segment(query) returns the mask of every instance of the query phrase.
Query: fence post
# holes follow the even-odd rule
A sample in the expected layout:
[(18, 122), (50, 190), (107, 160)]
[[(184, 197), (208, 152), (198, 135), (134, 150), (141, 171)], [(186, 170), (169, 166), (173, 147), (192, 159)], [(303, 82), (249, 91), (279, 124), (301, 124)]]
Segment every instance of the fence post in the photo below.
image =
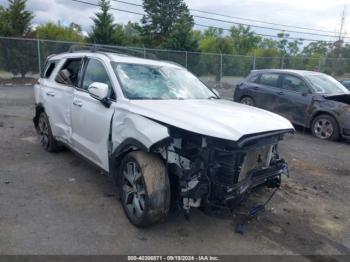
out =
[(223, 56), (220, 50), (220, 88), (222, 84), (223, 70)]
[(284, 55), (282, 55), (281, 60), (280, 68), (283, 69), (284, 67)]
[(257, 69), (256, 68), (256, 53), (254, 50), (253, 59), (253, 70)]
[(144, 45), (143, 46), (143, 50), (144, 58), (146, 58), (146, 49)]
[(38, 59), (38, 62), (39, 76), (41, 72), (41, 55), (40, 44), (40, 40), (41, 39), (37, 38), (37, 47), (38, 57), (37, 55)]
[(185, 64), (186, 70), (188, 67), (188, 53), (189, 52), (185, 51)]

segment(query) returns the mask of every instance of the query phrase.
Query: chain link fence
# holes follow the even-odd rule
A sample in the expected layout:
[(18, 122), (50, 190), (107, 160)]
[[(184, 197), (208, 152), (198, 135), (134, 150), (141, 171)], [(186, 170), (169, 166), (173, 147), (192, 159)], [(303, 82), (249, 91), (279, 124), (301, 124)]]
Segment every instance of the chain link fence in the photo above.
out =
[[(340, 58), (339, 59), (322, 57), (304, 57), (299, 55), (294, 57), (260, 57), (210, 53), (168, 50), (134, 47), (128, 47), (105, 45), (98, 45), (102, 50), (118, 52), (138, 57), (171, 61), (179, 64), (185, 67), (196, 75), (209, 86), (218, 88), (229, 91), (225, 96), (231, 96), (235, 85), (253, 69), (301, 69), (315, 71), (319, 71), (334, 75), (339, 78), (343, 78), (350, 74), (350, 59)], [(89, 47), (92, 44), (36, 39), (12, 38), (0, 37), (0, 84), (29, 82), (30, 83), (34, 82), (38, 77), (42, 67), (47, 57), (52, 54), (56, 54), (68, 51), (74, 45)]]

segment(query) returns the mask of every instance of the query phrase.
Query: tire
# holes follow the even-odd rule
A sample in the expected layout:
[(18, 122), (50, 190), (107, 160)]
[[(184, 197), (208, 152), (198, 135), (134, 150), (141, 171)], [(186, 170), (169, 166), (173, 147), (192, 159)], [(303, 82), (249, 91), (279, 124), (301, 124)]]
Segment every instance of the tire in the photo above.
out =
[(312, 121), (311, 128), (312, 134), (316, 137), (320, 139), (333, 141), (337, 141), (340, 137), (339, 127), (337, 122), (332, 116), (325, 114), (323, 114), (318, 116)]
[(40, 137), (40, 142), (45, 151), (52, 152), (56, 152), (60, 150), (61, 148), (59, 144), (55, 138), (53, 137), (49, 120), (45, 112), (41, 112), (38, 119), (37, 131)]
[(119, 174), (120, 174), (120, 197), (124, 211), (130, 222), (137, 227), (148, 227), (162, 220), (167, 216), (170, 206), (170, 194), (171, 196), (169, 180), (166, 168), (162, 160), (157, 155), (140, 151), (135, 151), (126, 155), (122, 161)]
[(249, 96), (245, 96), (240, 99), (240, 103), (251, 106), (255, 106), (255, 102), (254, 102), (253, 98), (252, 98)]

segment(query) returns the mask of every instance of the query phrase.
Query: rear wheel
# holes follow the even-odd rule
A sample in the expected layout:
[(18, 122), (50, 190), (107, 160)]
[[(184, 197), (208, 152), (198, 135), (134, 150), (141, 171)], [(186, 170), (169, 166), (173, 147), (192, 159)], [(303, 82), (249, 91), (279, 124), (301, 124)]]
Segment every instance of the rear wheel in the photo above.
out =
[(140, 151), (135, 151), (126, 155), (122, 162), (120, 175), (121, 181), (120, 185), (121, 187), (121, 199), (124, 211), (132, 224), (139, 227), (147, 227), (152, 225), (165, 218), (169, 210), (170, 204), (170, 188), (168, 175), (163, 161), (156, 155)]
[(248, 96), (244, 96), (246, 97), (242, 97), (240, 101), (240, 103), (251, 106), (255, 106), (255, 102), (254, 102), (253, 98), (252, 98)]
[(47, 116), (45, 112), (41, 112), (39, 116), (37, 128), (38, 133), (40, 137), (40, 142), (45, 151), (52, 152), (56, 152), (60, 150), (61, 148), (57, 141), (55, 139), (52, 134), (51, 128), (48, 117)]
[(330, 140), (335, 141), (339, 139), (340, 134), (338, 125), (335, 119), (331, 116), (325, 114), (317, 116), (312, 122), (311, 129), (313, 135), (318, 138), (325, 140)]

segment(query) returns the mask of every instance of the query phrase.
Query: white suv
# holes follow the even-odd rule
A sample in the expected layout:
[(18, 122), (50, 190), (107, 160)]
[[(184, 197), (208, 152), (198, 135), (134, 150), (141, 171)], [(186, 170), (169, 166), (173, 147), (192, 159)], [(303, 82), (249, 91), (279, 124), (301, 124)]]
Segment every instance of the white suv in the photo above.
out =
[(81, 51), (49, 56), (40, 78), (34, 88), (36, 105), (34, 123), (41, 138), (41, 143), (44, 149), (50, 152), (58, 151), (62, 146), (68, 147), (94, 164), (112, 178), (118, 187), (123, 207), (128, 218), (136, 226), (146, 227), (159, 221), (167, 215), (171, 202), (181, 208), (187, 215), (192, 207), (200, 207), (208, 211), (233, 208), (238, 199), (257, 186), (279, 187), (282, 174), (287, 171), (287, 163), (277, 154), (277, 144), (284, 134), (295, 131), (289, 121), (282, 117), (266, 111), (219, 98), (215, 90), (209, 89), (198, 79), (184, 68), (174, 63), (142, 59), (119, 54), (95, 51)]

